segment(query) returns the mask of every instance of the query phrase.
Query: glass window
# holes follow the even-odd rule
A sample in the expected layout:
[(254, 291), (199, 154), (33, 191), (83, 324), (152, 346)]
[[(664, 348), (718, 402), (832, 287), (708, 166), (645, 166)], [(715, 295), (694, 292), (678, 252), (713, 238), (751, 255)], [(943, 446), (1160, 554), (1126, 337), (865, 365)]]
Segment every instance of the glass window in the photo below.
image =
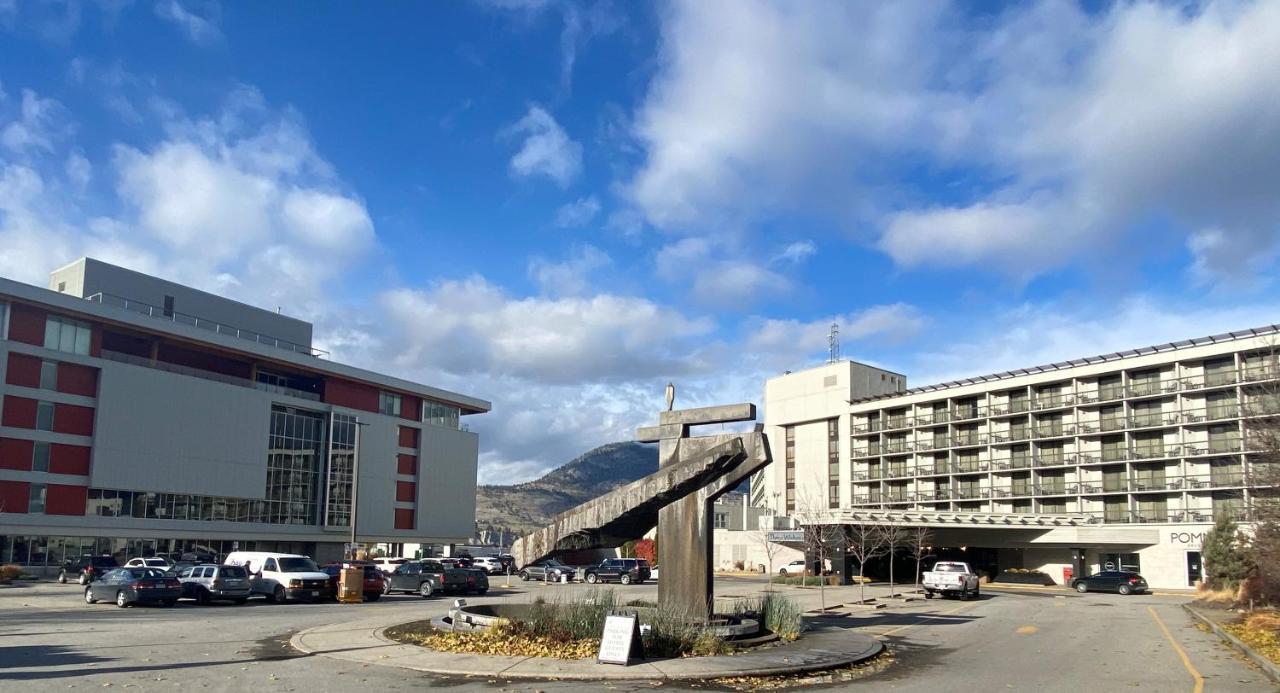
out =
[(87, 324), (58, 316), (50, 315), (46, 320), (44, 347), (69, 353), (88, 355), (90, 351), (90, 341), (91, 329)]
[(54, 403), (41, 401), (37, 403), (36, 430), (52, 431), (54, 420)]
[(422, 409), (424, 423), (452, 428), (458, 428), (459, 424), (460, 411), (458, 407), (430, 401), (424, 401)]
[(401, 410), (401, 396), (397, 394), (385, 392), (380, 392), (379, 399), (379, 410), (381, 414), (392, 416), (400, 416)]
[(45, 484), (34, 483), (30, 485), (30, 492), (28, 508), (28, 513), (33, 514), (43, 514), (45, 511), (45, 505), (47, 488)]
[(57, 363), (52, 361), (42, 361), (40, 375), (40, 389), (49, 390), (57, 390)]
[(49, 472), (50, 448), (49, 442), (42, 442), (36, 441), (33, 447), (32, 472)]

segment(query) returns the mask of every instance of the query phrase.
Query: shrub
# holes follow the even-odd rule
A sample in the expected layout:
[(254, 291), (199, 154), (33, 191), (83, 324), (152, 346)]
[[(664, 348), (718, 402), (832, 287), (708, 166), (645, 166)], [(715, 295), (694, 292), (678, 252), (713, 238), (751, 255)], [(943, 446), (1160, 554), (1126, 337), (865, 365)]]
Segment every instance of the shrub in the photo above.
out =
[(1207, 604), (1222, 605), (1231, 605), (1235, 603), (1235, 590), (1229, 589), (1215, 589), (1211, 587), (1205, 582), (1201, 582), (1197, 584), (1197, 599)]
[[(813, 586), (824, 584), (831, 586), (836, 586), (840, 583), (838, 576), (807, 576), (803, 577), (799, 576), (779, 576), (772, 577), (770, 581), (774, 584)], [(865, 582), (871, 582), (868, 578)], [(855, 576), (854, 580), (856, 583), (857, 579)]]
[(0, 566), (0, 581), (10, 581), (18, 578), (22, 573), (22, 569), (16, 565), (11, 564)]
[(1203, 558), (1209, 584), (1216, 588), (1236, 589), (1239, 583), (1248, 577), (1253, 568), (1246, 546), (1234, 521), (1228, 516), (1224, 515), (1216, 523), (1214, 528), (1203, 539)]
[(803, 624), (800, 607), (792, 600), (777, 594), (766, 593), (760, 601), (759, 612), (762, 626), (785, 640), (795, 640), (803, 630)]

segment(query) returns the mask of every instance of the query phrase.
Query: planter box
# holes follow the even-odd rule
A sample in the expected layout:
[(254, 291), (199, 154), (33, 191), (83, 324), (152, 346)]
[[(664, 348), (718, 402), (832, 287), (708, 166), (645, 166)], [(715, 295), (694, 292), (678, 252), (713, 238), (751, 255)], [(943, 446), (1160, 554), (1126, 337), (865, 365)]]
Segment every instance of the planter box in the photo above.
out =
[(1006, 571), (1000, 573), (992, 582), (995, 584), (1003, 583), (1045, 586), (1053, 586), (1057, 584), (1051, 577), (1043, 573), (1014, 573)]

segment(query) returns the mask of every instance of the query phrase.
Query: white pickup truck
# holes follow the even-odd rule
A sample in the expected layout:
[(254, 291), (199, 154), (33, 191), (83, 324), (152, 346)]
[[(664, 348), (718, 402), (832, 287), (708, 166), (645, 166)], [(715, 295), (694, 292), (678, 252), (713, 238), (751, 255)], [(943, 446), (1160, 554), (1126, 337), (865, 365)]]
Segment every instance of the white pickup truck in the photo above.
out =
[(979, 577), (966, 562), (958, 562), (940, 561), (934, 565), (933, 570), (923, 573), (923, 586), (926, 599), (932, 599), (936, 593), (946, 596), (956, 595), (963, 599), (976, 598), (980, 595)]

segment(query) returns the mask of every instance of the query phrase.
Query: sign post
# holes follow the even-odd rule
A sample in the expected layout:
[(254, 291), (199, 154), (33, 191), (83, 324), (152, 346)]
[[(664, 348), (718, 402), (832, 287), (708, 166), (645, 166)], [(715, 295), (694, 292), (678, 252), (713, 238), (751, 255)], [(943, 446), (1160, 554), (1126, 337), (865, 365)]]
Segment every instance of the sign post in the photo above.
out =
[(606, 616), (597, 659), (597, 663), (628, 665), (631, 659), (644, 659), (644, 652), (637, 615), (633, 613), (629, 614), (611, 613)]

